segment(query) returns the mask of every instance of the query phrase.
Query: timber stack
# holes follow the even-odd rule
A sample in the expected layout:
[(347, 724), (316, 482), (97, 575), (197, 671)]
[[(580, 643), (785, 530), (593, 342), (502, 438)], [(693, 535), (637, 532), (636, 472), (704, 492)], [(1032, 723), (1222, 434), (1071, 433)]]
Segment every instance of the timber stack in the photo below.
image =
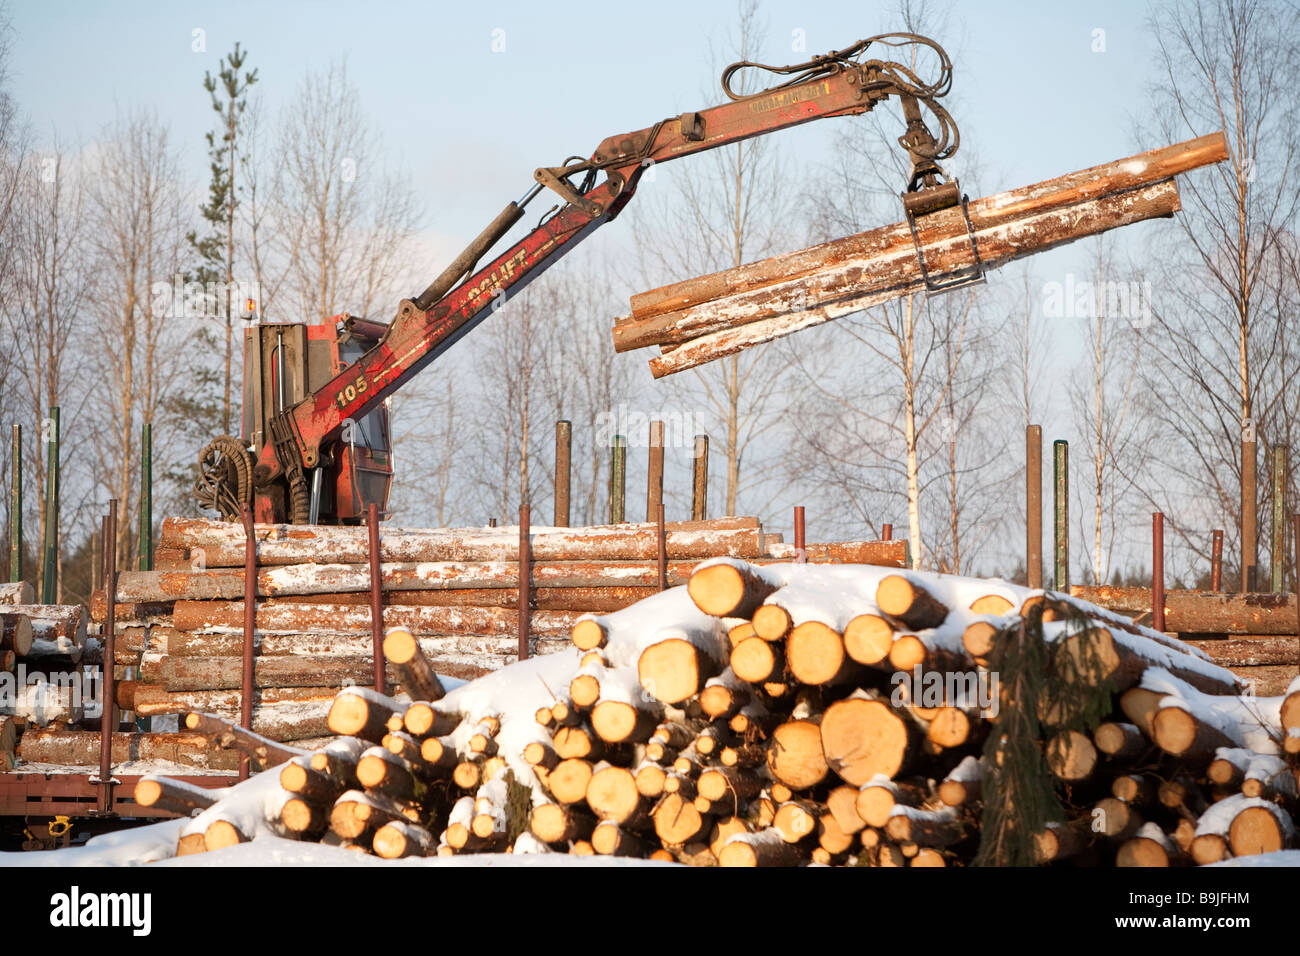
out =
[[(383, 528), (380, 537), (383, 626), (404, 628), (417, 638), (421, 652), (443, 676), (474, 678), (518, 658), (520, 594), (527, 603), (529, 654), (543, 655), (568, 646), (568, 633), (583, 614), (613, 612), (659, 591), (659, 539), (653, 523), (576, 528), (534, 528), (529, 541), (530, 576), (521, 593), (518, 528), (412, 530)], [(256, 586), (253, 732), (278, 741), (317, 741), (329, 735), (325, 717), (339, 688), (374, 682), (368, 535), (365, 527), (255, 526)], [(167, 518), (163, 523), (153, 571), (120, 573), (117, 590), (115, 655), (118, 668), (135, 667), (137, 672), (118, 686), (122, 707), (144, 718), (200, 711), (229, 719), (239, 718), (244, 634), (245, 533), (241, 525), (201, 519)], [(682, 584), (699, 560), (722, 555), (764, 562), (793, 560), (795, 550), (777, 535), (765, 534), (756, 517), (665, 524), (666, 584)], [(808, 544), (806, 560), (903, 565), (906, 551), (903, 541)], [(106, 595), (96, 592), (90, 612), (96, 622), (106, 618)], [(389, 682), (398, 679), (390, 661)]]
[(98, 641), (88, 638), (87, 620), (82, 605), (36, 605), (32, 586), (25, 582), (0, 584), (0, 689), (8, 685), (8, 692), (0, 693), (0, 772), (11, 770), (17, 760), (17, 742), (28, 726), (60, 731), (80, 724), (87, 716), (82, 695), (71, 688), (80, 678), (79, 667), (100, 662)]
[(1227, 159), (1224, 134), (1219, 133), (1150, 151), (929, 214), (916, 224), (900, 223), (641, 293), (632, 298), (630, 315), (614, 320), (613, 337), (616, 352), (658, 346), (661, 353), (648, 363), (655, 378), (683, 371), (798, 331), (911, 294), (926, 292), (927, 282), (977, 265), (985, 270), (1092, 235), (1148, 219), (1173, 216), (1181, 208), (1174, 176)]
[[(1295, 676), (1300, 659), (1300, 622), (1294, 593), (1234, 593), (1182, 589), (1165, 591), (1164, 614), (1166, 633), (1204, 651), (1211, 660), (1241, 676), (1259, 697), (1281, 694)], [(1071, 586), (1071, 594), (1147, 625), (1152, 621), (1153, 597), (1151, 588), (1100, 586)]]
[[(1162, 866), (1205, 863), (1278, 850), (1295, 844), (1300, 744), (1300, 678), (1273, 699), (1247, 696), (1242, 682), (1194, 648), (1069, 595), (977, 579), (864, 566), (768, 565), (722, 558), (700, 564), (681, 586), (614, 613), (582, 616), (571, 628), (572, 649), (509, 666), (445, 694), (427, 666), (407, 660), (397, 675), (408, 696), (351, 688), (335, 697), (327, 721), (337, 739), (317, 752), (263, 753), (279, 786), (272, 797), (205, 802), (181, 831), (177, 853), (202, 852), (269, 835), (316, 841), (387, 858), (491, 852), (623, 855), (709, 866), (869, 865), (935, 867), (986, 864)], [(398, 628), (388, 638), (407, 647), (420, 645)], [(1026, 788), (1041, 788), (1037, 820)], [(191, 727), (211, 720), (191, 714)]]

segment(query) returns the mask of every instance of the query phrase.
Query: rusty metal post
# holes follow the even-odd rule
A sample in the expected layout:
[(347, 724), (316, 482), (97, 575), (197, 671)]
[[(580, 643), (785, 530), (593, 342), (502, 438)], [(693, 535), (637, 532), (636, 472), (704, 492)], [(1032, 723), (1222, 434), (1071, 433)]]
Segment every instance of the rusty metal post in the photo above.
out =
[(701, 521), (706, 519), (707, 509), (708, 462), (709, 442), (708, 435), (695, 435), (693, 467), (692, 512), (692, 520)]
[(527, 503), (520, 506), (519, 519), (519, 575), (517, 603), (518, 607), (518, 659), (522, 661), (529, 657), (529, 649), (531, 576), (531, 555), (530, 508)]
[(1028, 587), (1037, 589), (1042, 587), (1042, 430), (1040, 425), (1028, 425), (1026, 430), (1026, 570)]
[(1211, 560), (1211, 590), (1215, 592), (1222, 591), (1222, 560), (1224, 532), (1220, 529), (1215, 529), (1213, 533)]
[(647, 477), (647, 499), (646, 522), (654, 521), (663, 499), (664, 437), (664, 423), (660, 421), (651, 421), (649, 428), (649, 439)]
[(1165, 626), (1164, 554), (1163, 528), (1164, 518), (1162, 513), (1153, 513), (1153, 566), (1152, 575), (1153, 629), (1164, 632)]
[(1272, 457), (1271, 543), (1270, 562), (1270, 590), (1275, 593), (1285, 592), (1286, 531), (1285, 504), (1287, 481), (1287, 445), (1274, 445)]
[(367, 509), (370, 585), (370, 607), (372, 623), (373, 663), (373, 679), (374, 689), (381, 694), (386, 693), (385, 676), (385, 662), (383, 650), (384, 627), (383, 622), (382, 573), (379, 527), (379, 516), (377, 503), (370, 502)]
[(112, 814), (112, 734), (116, 728), (115, 687), (114, 677), (117, 571), (116, 561), (117, 499), (111, 499), (109, 506), (109, 513), (104, 522), (104, 536), (105, 546), (104, 571), (106, 602), (106, 612), (103, 630), (103, 649), (100, 686), (101, 708), (100, 760), (98, 782), (100, 787), (99, 814)]
[(571, 518), (570, 492), (571, 488), (571, 421), (561, 420), (556, 422), (555, 465), (555, 494), (553, 524), (557, 527), (569, 527)]
[[(242, 518), (245, 534), (244, 603), (243, 638), (241, 672), (241, 727), (252, 731), (252, 710), (254, 687), (254, 652), (256, 623), (257, 561), (254, 518), (251, 508), (246, 504), (243, 508)], [(239, 780), (247, 780), (251, 769), (248, 756), (242, 755), (239, 766)]]
[(881, 540), (888, 541), (892, 540), (893, 532), (893, 527), (892, 523), (886, 523), (882, 525), (881, 532)]
[(1068, 591), (1069, 583), (1069, 564), (1068, 441), (1057, 439), (1054, 443), (1054, 590), (1062, 592)]
[(656, 514), (657, 534), (658, 584), (660, 591), (666, 590), (668, 586), (667, 553), (664, 506), (661, 500), (657, 506)]
[(1243, 593), (1254, 592), (1256, 585), (1257, 541), (1257, 501), (1256, 478), (1257, 448), (1253, 423), (1247, 422), (1243, 426), (1241, 494), (1241, 589)]
[(609, 524), (618, 524), (624, 521), (626, 493), (626, 438), (621, 435), (615, 435), (611, 446), (609, 502)]
[(805, 506), (794, 506), (794, 539), (795, 559), (797, 563), (806, 563), (805, 539)]

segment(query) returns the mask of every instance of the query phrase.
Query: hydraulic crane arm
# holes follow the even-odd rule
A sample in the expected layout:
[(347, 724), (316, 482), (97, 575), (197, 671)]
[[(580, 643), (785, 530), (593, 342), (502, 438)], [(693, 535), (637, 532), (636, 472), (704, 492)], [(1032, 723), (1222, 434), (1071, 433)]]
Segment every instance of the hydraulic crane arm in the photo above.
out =
[[(936, 42), (913, 34), (886, 34), (794, 66), (770, 67), (744, 61), (729, 66), (721, 78), (729, 103), (665, 119), (647, 128), (605, 139), (586, 160), (575, 156), (560, 166), (535, 170), (536, 185), (519, 201), (510, 203), (485, 231), (419, 296), (403, 301), (382, 340), (324, 386), (271, 419), (272, 440), (262, 449), (253, 478), (258, 487), (280, 479), (288, 482), (289, 521), (306, 522), (306, 469), (320, 465), (323, 445), (337, 438), (346, 421), (360, 419), (602, 224), (615, 218), (632, 196), (641, 175), (650, 166), (822, 118), (866, 113), (892, 94), (900, 98), (907, 126), (899, 142), (908, 151), (913, 171), (903, 198), (910, 217), (957, 204), (959, 197), (956, 182), (941, 182), (939, 162), (957, 150), (959, 136), (948, 112), (935, 101), (951, 88), (951, 62)], [(478, 263), (522, 217), (527, 204), (544, 188), (558, 194), (562, 203), (543, 216), (536, 228), (475, 272)], [(905, 64), (861, 56), (872, 44), (927, 47), (938, 57), (939, 78), (925, 83)], [(784, 82), (747, 96), (731, 92), (735, 75), (749, 68), (792, 77)], [(937, 138), (922, 120), (921, 103), (938, 122)]]

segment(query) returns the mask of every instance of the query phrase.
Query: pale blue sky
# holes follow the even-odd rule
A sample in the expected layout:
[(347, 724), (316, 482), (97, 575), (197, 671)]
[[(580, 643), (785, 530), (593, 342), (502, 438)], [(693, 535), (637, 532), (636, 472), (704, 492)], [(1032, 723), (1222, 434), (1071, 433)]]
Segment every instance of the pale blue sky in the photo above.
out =
[[(204, 133), (211, 121), (201, 78), (239, 39), (260, 71), (260, 90), (273, 108), (285, 99), (307, 70), (342, 56), (393, 158), (407, 169), (429, 207), (428, 228), (465, 239), (531, 184), (531, 171), (576, 152), (586, 155), (603, 137), (722, 99), (717, 93), (702, 103), (702, 90), (718, 90), (708, 64), (711, 45), (723, 41), (736, 7), (730, 2), (662, 2), (640, 8), (591, 3), (442, 3), (66, 2), (10, 0), (14, 31), (13, 92), (41, 134), (90, 140), (117, 106), (149, 105), (171, 123), (180, 144), (193, 144), (186, 157), (196, 183), (205, 180)], [(952, 2), (949, 30), (938, 38), (955, 58), (954, 111), (963, 135), (997, 178), (985, 190), (1012, 187), (1122, 155), (1129, 149), (1129, 113), (1140, 105), (1150, 42), (1144, 27), (1145, 4), (1126, 2), (1016, 3)], [(768, 28), (764, 57), (781, 64), (802, 58), (791, 49), (794, 31), (803, 30), (809, 53), (822, 52), (898, 26), (889, 4), (763, 0), (759, 11)], [(786, 135), (814, 162), (833, 124), (824, 123)], [(1092, 53), (1094, 29), (1105, 29), (1106, 53)], [(192, 51), (195, 29), (203, 29), (206, 53)], [(495, 30), (504, 30), (505, 52), (492, 52)], [(952, 168), (961, 175), (960, 153)]]

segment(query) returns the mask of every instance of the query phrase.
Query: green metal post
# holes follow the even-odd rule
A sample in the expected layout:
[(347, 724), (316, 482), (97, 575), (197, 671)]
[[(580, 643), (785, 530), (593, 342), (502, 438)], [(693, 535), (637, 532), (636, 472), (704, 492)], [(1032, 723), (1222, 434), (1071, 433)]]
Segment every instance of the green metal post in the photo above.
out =
[(58, 603), (59, 499), (59, 464), (60, 410), (58, 406), (51, 406), (49, 417), (42, 427), (43, 437), (47, 444), (47, 473), (45, 509), (45, 521), (41, 578), (41, 603), (51, 605)]
[(1068, 447), (1068, 442), (1064, 440), (1055, 440), (1054, 448), (1054, 590), (1065, 591), (1069, 586)]
[(624, 522), (626, 479), (626, 439), (621, 435), (615, 435), (611, 449), (610, 480), (610, 524), (616, 524)]
[(152, 509), (152, 468), (151, 423), (145, 423), (142, 428), (142, 440), (141, 482), (139, 512), (138, 550), (139, 570), (144, 571), (153, 570)]
[(1278, 445), (1273, 448), (1272, 463), (1272, 512), (1271, 516), (1272, 532), (1270, 564), (1270, 590), (1276, 594), (1284, 591), (1284, 578), (1286, 526), (1285, 496), (1287, 481), (1287, 455), (1288, 449), (1286, 445)]
[(12, 470), (10, 504), (10, 582), (18, 582), (23, 579), (22, 498), (22, 436), (20, 424), (13, 424), (12, 432), (11, 466)]

